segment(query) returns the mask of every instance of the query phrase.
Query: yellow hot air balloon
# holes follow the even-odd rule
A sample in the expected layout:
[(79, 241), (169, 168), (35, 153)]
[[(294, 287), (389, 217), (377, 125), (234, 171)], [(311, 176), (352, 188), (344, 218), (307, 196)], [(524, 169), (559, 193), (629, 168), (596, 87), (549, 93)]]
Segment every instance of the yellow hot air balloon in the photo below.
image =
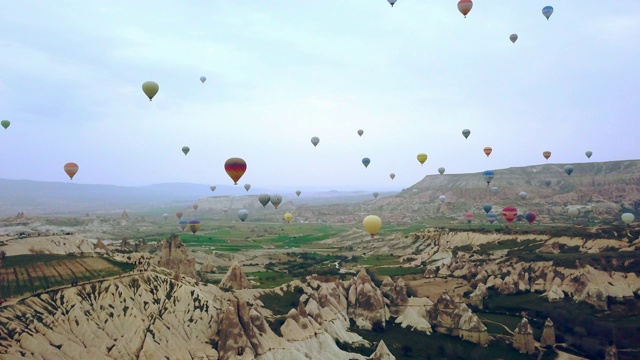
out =
[(285, 213), (283, 216), (284, 220), (288, 223), (293, 219), (293, 214), (289, 213)]
[(417, 160), (422, 164), (424, 164), (427, 160), (428, 157), (427, 154), (423, 153), (421, 153), (417, 155)]
[(151, 81), (147, 81), (142, 84), (142, 89), (145, 94), (149, 99), (151, 102), (153, 97), (157, 94), (159, 90), (159, 85), (155, 82)]
[(363, 220), (363, 226), (366, 231), (370, 234), (372, 238), (377, 234), (380, 229), (382, 225), (381, 219), (377, 216), (373, 215), (367, 215)]

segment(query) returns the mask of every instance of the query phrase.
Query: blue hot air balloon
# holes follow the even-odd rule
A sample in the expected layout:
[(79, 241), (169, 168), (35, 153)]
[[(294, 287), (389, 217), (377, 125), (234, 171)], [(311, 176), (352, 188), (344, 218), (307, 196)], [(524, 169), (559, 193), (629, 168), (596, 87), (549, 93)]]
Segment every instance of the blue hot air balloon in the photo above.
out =
[(366, 157), (362, 159), (362, 163), (365, 167), (366, 169), (370, 163), (370, 159), (367, 157)]
[(494, 172), (490, 170), (487, 170), (483, 172), (483, 176), (485, 180), (489, 185), (492, 180), (493, 180), (494, 176)]
[(570, 176), (573, 173), (574, 169), (572, 165), (566, 165), (564, 168), (565, 173)]
[(487, 216), (487, 221), (492, 224), (497, 220), (497, 215), (494, 213), (488, 213)]
[(489, 203), (485, 203), (483, 206), (483, 210), (488, 214), (492, 209), (492, 205)]
[(189, 222), (185, 219), (181, 219), (179, 222), (179, 224), (180, 228), (184, 231), (188, 223)]
[(546, 6), (542, 8), (542, 13), (549, 21), (549, 19), (552, 14), (554, 10), (555, 9), (551, 6)]

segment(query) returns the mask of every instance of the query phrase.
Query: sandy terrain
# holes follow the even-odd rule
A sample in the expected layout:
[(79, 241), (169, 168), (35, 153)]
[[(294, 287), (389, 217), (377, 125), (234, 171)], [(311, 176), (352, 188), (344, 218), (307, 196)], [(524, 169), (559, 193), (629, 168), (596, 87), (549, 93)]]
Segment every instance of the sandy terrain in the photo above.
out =
[(473, 291), (465, 280), (450, 278), (446, 279), (442, 278), (419, 278), (415, 280), (406, 280), (406, 283), (409, 288), (415, 291), (417, 297), (426, 297), (435, 302), (440, 295), (447, 290), (452, 294), (462, 294), (467, 291)]

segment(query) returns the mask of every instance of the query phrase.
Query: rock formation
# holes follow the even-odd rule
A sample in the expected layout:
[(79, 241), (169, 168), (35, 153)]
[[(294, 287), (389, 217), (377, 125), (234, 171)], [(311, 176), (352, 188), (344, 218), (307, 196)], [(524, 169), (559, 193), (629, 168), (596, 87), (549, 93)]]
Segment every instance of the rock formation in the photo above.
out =
[(348, 316), (356, 321), (356, 325), (360, 328), (371, 330), (375, 326), (385, 327), (385, 323), (388, 319), (390, 315), (384, 298), (381, 291), (374, 285), (364, 268), (351, 281), (348, 287)]
[(373, 360), (395, 360), (396, 358), (389, 350), (384, 342), (384, 340), (381, 340), (378, 345), (375, 352), (371, 355), (370, 359)]
[(608, 347), (605, 353), (605, 360), (618, 360), (618, 354), (617, 347), (614, 345), (612, 345)]
[(225, 275), (220, 283), (219, 287), (223, 289), (230, 289), (237, 290), (246, 289), (250, 289), (251, 285), (247, 277), (242, 270), (241, 266), (236, 262), (234, 262)]
[(483, 283), (479, 283), (474, 292), (469, 295), (470, 303), (474, 306), (479, 309), (483, 309), (484, 305), (484, 301), (488, 296), (488, 292), (486, 287)]
[(533, 354), (535, 351), (535, 341), (533, 337), (533, 330), (530, 325), (527, 319), (523, 318), (516, 328), (514, 332), (513, 347), (522, 353)]
[(186, 248), (177, 235), (172, 235), (169, 240), (164, 240), (161, 244), (159, 253), (158, 266), (166, 268), (182, 275), (188, 276), (197, 279), (195, 272), (195, 268), (196, 262), (194, 258), (190, 258)]
[(381, 285), (380, 290), (385, 298), (389, 300), (390, 305), (389, 307), (391, 315), (395, 316), (399, 316), (405, 309), (408, 302), (407, 290), (405, 282), (401, 277), (398, 281), (394, 283), (390, 277), (386, 277)]
[(478, 318), (464, 303), (458, 305), (448, 292), (444, 292), (438, 299), (428, 312), (431, 325), (434, 326), (436, 331), (454, 336), (458, 336), (466, 340), (477, 343), (483, 346), (487, 345), (489, 340), (486, 326)]
[(554, 324), (550, 318), (548, 318), (545, 323), (542, 335), (540, 340), (540, 344), (543, 346), (552, 346), (556, 344), (556, 340), (555, 333)]

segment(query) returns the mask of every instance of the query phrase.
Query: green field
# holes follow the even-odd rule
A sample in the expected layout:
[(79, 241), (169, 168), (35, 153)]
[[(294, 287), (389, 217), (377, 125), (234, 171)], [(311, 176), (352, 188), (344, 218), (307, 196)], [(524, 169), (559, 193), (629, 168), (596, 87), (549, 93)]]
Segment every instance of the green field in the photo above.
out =
[(267, 270), (258, 272), (247, 273), (248, 278), (255, 277), (255, 281), (259, 282), (261, 284), (256, 288), (269, 289), (274, 288), (294, 280), (294, 278), (289, 274), (281, 272)]

